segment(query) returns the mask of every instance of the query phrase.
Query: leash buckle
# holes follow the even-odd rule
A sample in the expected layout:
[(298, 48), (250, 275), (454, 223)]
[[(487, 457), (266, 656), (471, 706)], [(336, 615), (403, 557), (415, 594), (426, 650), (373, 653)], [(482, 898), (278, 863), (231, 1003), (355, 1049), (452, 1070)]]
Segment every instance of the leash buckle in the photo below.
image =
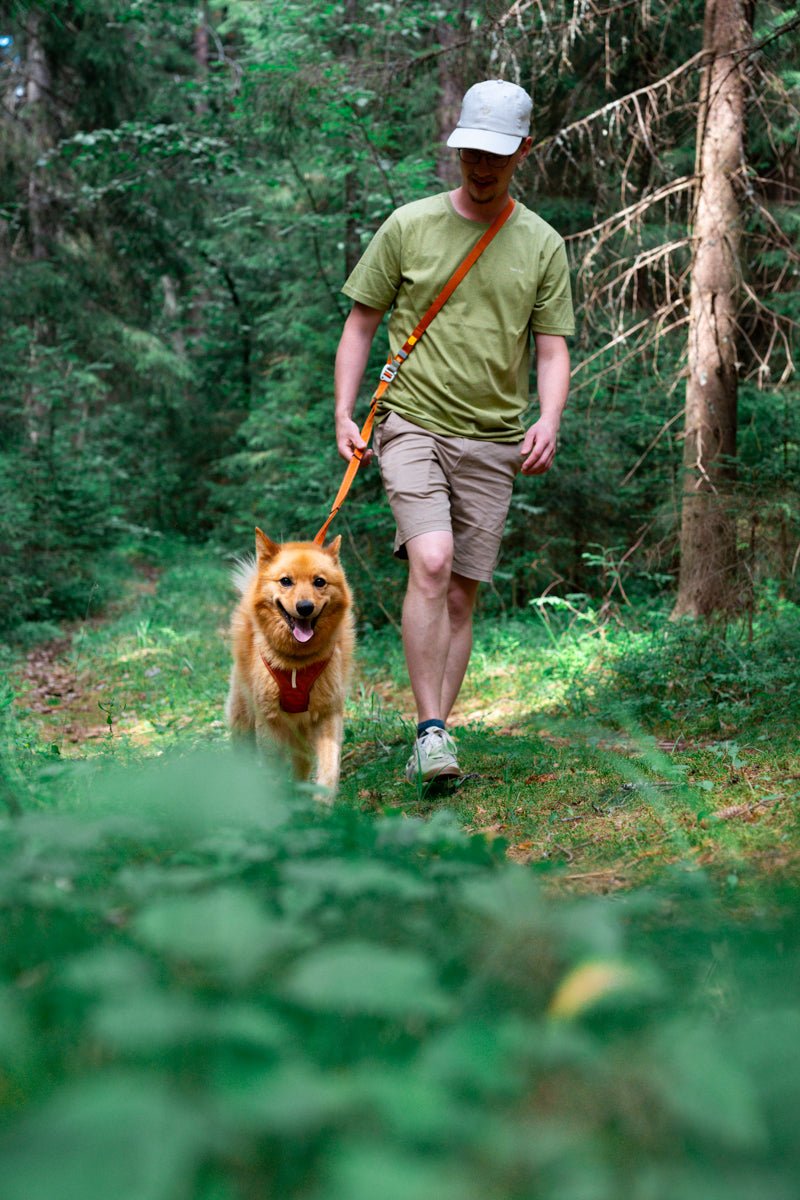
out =
[(380, 379), (385, 382), (391, 383), (395, 377), (401, 364), (392, 360), (388, 362), (383, 368), (380, 375)]

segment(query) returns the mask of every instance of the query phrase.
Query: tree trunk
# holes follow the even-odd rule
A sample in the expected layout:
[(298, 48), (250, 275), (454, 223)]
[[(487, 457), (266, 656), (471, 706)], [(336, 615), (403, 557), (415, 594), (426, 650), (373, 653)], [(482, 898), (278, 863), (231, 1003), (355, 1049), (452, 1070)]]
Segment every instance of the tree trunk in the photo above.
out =
[[(349, 167), (344, 176), (344, 208), (345, 218), (344, 241), (344, 269), (346, 278), (353, 271), (362, 254), (361, 236), (363, 192), (360, 165), (360, 146), (356, 144), (349, 148)], [(360, 14), (357, 0), (345, 0), (343, 19), (346, 29), (340, 41), (340, 56), (351, 65), (352, 76), (355, 80), (358, 76), (359, 45), (349, 31), (357, 22)]]
[(737, 411), (737, 304), (740, 281), (739, 258), (740, 222), (735, 180), (743, 165), (745, 91), (744, 56), (751, 39), (752, 5), (746, 0), (706, 0), (704, 46), (707, 57), (701, 82), (697, 139), (697, 185), (693, 226), (693, 256), (689, 322), (679, 587), (673, 616), (705, 616), (737, 610), (743, 599), (737, 555), (734, 498)]
[(28, 179), (28, 213), (31, 251), (34, 261), (47, 258), (50, 237), (49, 220), (49, 199), (41, 171), (37, 166), (37, 159), (54, 144), (53, 132), (50, 111), (52, 86), (49, 66), (43, 44), (41, 31), (42, 14), (34, 9), (28, 15), (26, 27), (26, 75), (25, 119), (31, 135), (31, 147), (35, 151)]
[(203, 0), (199, 7), (196, 27), (194, 33), (194, 57), (199, 88), (195, 106), (198, 113), (204, 114), (208, 112), (209, 107), (205, 89), (208, 80), (209, 64), (209, 34), (210, 14), (207, 0)]
[[(53, 227), (54, 216), (43, 170), (36, 163), (54, 145), (57, 125), (54, 114), (51, 72), (43, 40), (44, 19), (40, 10), (34, 8), (28, 13), (25, 29), (25, 94), (22, 115), (28, 137), (30, 163), (27, 181), (27, 207), (29, 247), (32, 260), (39, 262), (47, 259), (55, 231)], [(53, 341), (44, 316), (34, 314), (30, 319), (31, 335), (29, 357), (29, 374), (24, 397), (25, 422), (29, 444), (33, 454), (37, 455), (53, 432), (50, 403), (41, 383), (39, 347)]]

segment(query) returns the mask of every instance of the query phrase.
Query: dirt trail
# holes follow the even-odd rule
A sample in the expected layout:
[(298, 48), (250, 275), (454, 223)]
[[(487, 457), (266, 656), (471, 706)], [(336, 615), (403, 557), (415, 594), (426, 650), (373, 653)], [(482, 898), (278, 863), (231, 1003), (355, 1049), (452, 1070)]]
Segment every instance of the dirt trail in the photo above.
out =
[(50, 737), (76, 744), (91, 739), (101, 737), (107, 732), (97, 700), (97, 682), (80, 676), (68, 661), (73, 638), (65, 637), (40, 645), (28, 654), (21, 674), (22, 688), (17, 703), (24, 709), (40, 718)]
[(159, 570), (149, 564), (137, 565), (138, 577), (129, 584), (123, 597), (100, 614), (83, 621), (65, 624), (65, 636), (38, 645), (26, 655), (24, 664), (17, 674), (20, 683), (17, 705), (41, 721), (43, 738), (75, 745), (108, 736), (108, 722), (100, 706), (100, 700), (106, 680), (91, 676), (89, 672), (81, 669), (80, 656), (73, 660), (74, 640), (81, 631), (107, 624), (142, 596), (156, 594)]

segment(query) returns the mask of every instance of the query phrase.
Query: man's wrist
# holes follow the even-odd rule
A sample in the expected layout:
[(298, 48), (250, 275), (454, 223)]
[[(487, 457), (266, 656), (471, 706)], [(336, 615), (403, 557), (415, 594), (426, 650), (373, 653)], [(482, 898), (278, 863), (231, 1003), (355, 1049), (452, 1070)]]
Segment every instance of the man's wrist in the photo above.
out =
[(559, 430), (561, 422), (561, 414), (555, 415), (542, 412), (534, 423), (540, 425), (545, 425), (555, 433)]

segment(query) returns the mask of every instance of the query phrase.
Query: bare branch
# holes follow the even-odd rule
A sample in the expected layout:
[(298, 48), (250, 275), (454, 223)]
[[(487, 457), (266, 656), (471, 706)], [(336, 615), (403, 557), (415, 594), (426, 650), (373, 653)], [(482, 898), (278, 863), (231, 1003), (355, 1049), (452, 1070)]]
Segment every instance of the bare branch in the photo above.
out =
[[(603, 221), (587, 229), (565, 237), (565, 242), (574, 242), (604, 231), (613, 226), (601, 240), (605, 240), (623, 227), (629, 228), (631, 219), (639, 215), (653, 205), (662, 201), (669, 196), (693, 187), (697, 181), (695, 176), (679, 178), (649, 194)], [(589, 252), (594, 253), (596, 248)]]
[(655, 92), (665, 87), (669, 88), (674, 81), (696, 68), (706, 56), (704, 51), (700, 51), (689, 59), (674, 71), (658, 80), (624, 96), (614, 100), (561, 130), (556, 134), (544, 139), (533, 146), (531, 153), (540, 152), (550, 147), (558, 147), (573, 134), (601, 119), (611, 117), (626, 106), (635, 102), (638, 97), (652, 98)]
[[(611, 293), (614, 287), (620, 286), (622, 297), (629, 285), (633, 276), (640, 271), (651, 266), (660, 259), (669, 256), (673, 251), (691, 244), (691, 238), (685, 237), (641, 252), (635, 256), (633, 260), (627, 268), (594, 290), (592, 300), (597, 299), (607, 293)], [(618, 260), (610, 269), (614, 269), (619, 264)], [(682, 272), (680, 279), (685, 278), (686, 272)]]
[[(778, 382), (779, 386), (787, 382), (795, 372), (795, 366), (791, 351), (791, 344), (782, 326), (787, 325), (796, 329), (800, 329), (800, 324), (787, 316), (777, 314), (765, 304), (760, 299), (746, 281), (742, 281), (743, 290), (758, 311), (767, 315), (772, 325), (773, 331), (782, 341), (786, 357), (786, 364)], [(758, 374), (760, 387), (762, 377), (767, 375), (769, 371), (768, 360), (770, 353), (763, 357), (754, 352), (755, 356), (759, 362)], [(741, 323), (737, 322), (738, 328), (742, 331)], [(770, 349), (774, 342), (774, 337)]]
[[(665, 318), (684, 304), (682, 298), (668, 305), (663, 306), (653, 314), (648, 316), (636, 324), (622, 331), (599, 349), (587, 358), (582, 360), (572, 371), (572, 378), (585, 369), (594, 361), (618, 345), (625, 343), (635, 336), (638, 332), (654, 323), (662, 325)], [(671, 325), (668, 330), (676, 328), (688, 320), (688, 315)], [(633, 353), (639, 353), (642, 347), (637, 347)]]
[(790, 258), (796, 261), (800, 261), (800, 253), (796, 250), (795, 245), (778, 223), (773, 215), (761, 202), (756, 196), (752, 189), (747, 189), (747, 198), (761, 214), (772, 228), (779, 244), (785, 249)]
[(685, 406), (681, 405), (677, 412), (667, 421), (665, 422), (634, 465), (628, 472), (620, 483), (620, 487), (624, 487), (630, 480), (657, 444), (665, 432), (684, 414)]

